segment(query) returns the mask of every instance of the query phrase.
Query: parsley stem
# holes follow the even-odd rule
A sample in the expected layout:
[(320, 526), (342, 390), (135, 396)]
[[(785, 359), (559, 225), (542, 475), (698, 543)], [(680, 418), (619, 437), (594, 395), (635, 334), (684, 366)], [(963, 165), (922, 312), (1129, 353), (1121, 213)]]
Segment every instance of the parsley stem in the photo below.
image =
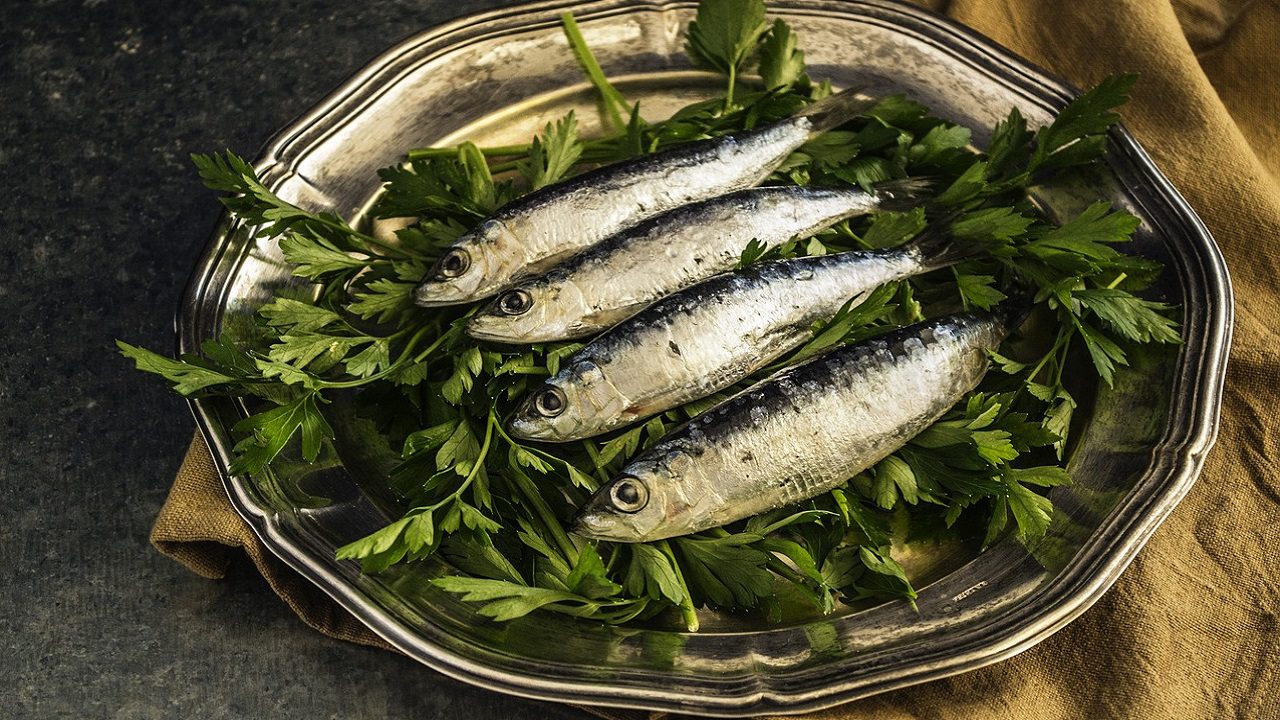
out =
[(520, 163), (516, 161), (508, 161), (501, 163), (497, 163), (490, 166), (490, 172), (495, 175), (516, 170), (520, 167)]
[(318, 389), (346, 389), (359, 387), (374, 381), (382, 379), (398, 368), (394, 363), (382, 371), (366, 377), (345, 381), (334, 381), (318, 380), (314, 381), (314, 386)]
[(1059, 348), (1063, 345), (1064, 339), (1064, 332), (1060, 329), (1053, 345), (1050, 349), (1039, 361), (1028, 375), (1027, 378), (1029, 382), (1033, 382), (1048, 361), (1057, 356)]
[(970, 308), (968, 300), (964, 293), (965, 292), (959, 292), (960, 284), (960, 273), (956, 266), (952, 265), (950, 269), (953, 277), (957, 285), (958, 294), (961, 300), (962, 310), (969, 312)]
[(522, 473), (509, 473), (515, 484), (538, 517), (571, 566), (577, 562), (578, 551), (576, 546), (564, 530), (560, 522), (533, 485), (531, 480)]
[(358, 241), (368, 249), (372, 246), (390, 253), (402, 258), (413, 258), (414, 256), (402, 249), (389, 244), (365, 233), (356, 230), (345, 222), (334, 220), (323, 215), (308, 214), (311, 220), (350, 237)]
[(460, 485), (444, 498), (428, 506), (415, 507), (409, 512), (432, 511), (441, 507), (448, 503), (456, 501), (466, 490), (478, 475), (487, 458), (492, 438), (492, 424), (487, 424), (484, 438), (482, 444), (472, 465)]
[(1055, 382), (1055, 386), (1060, 388), (1062, 383), (1061, 380), (1066, 363), (1066, 357), (1075, 333), (1068, 333), (1064, 342), (1062, 350), (1060, 354), (1062, 359), (1056, 363)]
[(736, 82), (737, 68), (735, 64), (730, 64), (728, 71), (728, 83), (723, 112), (728, 113), (733, 104)]
[[(421, 328), (410, 338), (400, 356), (396, 361), (390, 363), (383, 370), (363, 378), (358, 378), (346, 381), (339, 381), (315, 380), (315, 387), (322, 389), (342, 389), (358, 387), (386, 377), (400, 369), (424, 334), (431, 329), (430, 325)], [(388, 339), (397, 337), (404, 331), (391, 335)]]
[(514, 447), (517, 447), (531, 454), (538, 456), (553, 463), (561, 465), (567, 468), (576, 469), (570, 461), (534, 447), (521, 444), (510, 437), (501, 426), (501, 423), (497, 423), (496, 427), (499, 434), (506, 442)]
[[(410, 149), (407, 154), (408, 160), (415, 160), (435, 158), (457, 158), (460, 153), (458, 146), (453, 147), (429, 147)], [(531, 149), (532, 145), (528, 143), (514, 145), (483, 147), (478, 148), (482, 155), (489, 157), (497, 157), (527, 154)]]
[(766, 563), (771, 571), (795, 585), (806, 589), (806, 579), (799, 573), (794, 570), (770, 551)]
[(1115, 288), (1128, 277), (1126, 272), (1120, 272), (1117, 276), (1113, 281), (1106, 285), (1106, 289), (1113, 289)]
[(433, 353), (446, 341), (450, 338), (454, 328), (450, 328), (450, 330), (443, 333), (418, 355), (413, 358), (412, 362), (415, 364), (422, 362)]
[[(613, 151), (619, 137), (615, 135), (605, 137), (582, 140), (583, 153), (577, 164), (606, 161), (613, 157)], [(461, 146), (430, 146), (412, 149), (407, 154), (407, 159), (415, 160), (441, 158), (456, 159), (461, 155)], [(500, 146), (478, 147), (479, 152), (487, 158), (495, 158), (519, 156), (527, 156), (533, 148), (531, 143)], [(491, 172), (508, 165), (515, 165), (514, 160), (489, 167)]]
[(679, 605), (686, 628), (690, 632), (696, 632), (700, 625), (696, 610), (693, 605), (690, 591), (679, 564), (667, 540), (662, 540), (655, 543), (655, 547), (666, 556), (682, 589), (682, 595)]
[(550, 371), (546, 368), (542, 367), (512, 367), (506, 370), (507, 373), (517, 375), (550, 375)]
[(564, 33), (573, 53), (579, 64), (599, 93), (601, 104), (614, 129), (625, 128), (626, 124), (618, 108), (628, 108), (628, 103), (618, 90), (610, 83), (588, 46), (572, 13), (567, 11), (560, 16)]
[(486, 461), (493, 435), (492, 431), (493, 425), (493, 415), (491, 411), (490, 416), (490, 422), (486, 424), (486, 430), (482, 444), (474, 463), (465, 477), (462, 484), (451, 494), (450, 499), (455, 499), (460, 496), (462, 492), (466, 490), (476, 477)]
[(590, 440), (584, 438), (581, 442), (593, 466), (597, 477), (603, 482), (608, 482), (609, 477), (602, 466), (599, 453), (595, 447), (595, 444)]

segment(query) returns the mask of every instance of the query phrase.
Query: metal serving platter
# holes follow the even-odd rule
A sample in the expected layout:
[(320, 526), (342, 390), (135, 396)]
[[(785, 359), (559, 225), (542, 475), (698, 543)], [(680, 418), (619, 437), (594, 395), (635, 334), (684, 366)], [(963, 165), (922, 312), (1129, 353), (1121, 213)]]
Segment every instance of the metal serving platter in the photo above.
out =
[[(1126, 130), (1116, 129), (1107, 171), (1077, 184), (1037, 188), (1036, 198), (1050, 214), (1073, 212), (1099, 197), (1130, 209), (1144, 220), (1132, 249), (1168, 265), (1153, 293), (1181, 307), (1184, 345), (1138, 354), (1110, 389), (1086, 389), (1069, 457), (1076, 485), (1051, 492), (1060, 516), (1034, 554), (1009, 541), (980, 555), (972, 545), (904, 550), (921, 588), (918, 613), (902, 602), (842, 610), (825, 617), (797, 615), (778, 625), (751, 618), (707, 615), (701, 632), (611, 627), (544, 613), (505, 624), (491, 623), (426, 581), (450, 569), (433, 561), (365, 577), (353, 563), (334, 561), (334, 548), (382, 526), (395, 511), (377, 489), (388, 449), (338, 407), (338, 457), (310, 466), (299, 462), (260, 480), (227, 475), (232, 426), (246, 411), (238, 401), (210, 398), (191, 403), (234, 505), (272, 551), (402, 652), (447, 675), (499, 691), (559, 701), (733, 716), (807, 711), (976, 668), (1022, 652), (1073, 620), (1105, 592), (1190, 487), (1214, 438), (1231, 325), (1231, 292), (1224, 262), (1208, 231)], [(425, 31), (393, 47), (274, 139), (256, 164), (268, 186), (303, 207), (335, 210), (357, 220), (379, 190), (376, 169), (398, 162), (407, 148), (472, 139), (484, 145), (526, 141), (542, 123), (575, 107), (587, 133), (596, 129), (593, 99), (558, 28), (558, 14), (572, 8), (607, 75), (653, 119), (718, 90), (722, 81), (688, 67), (682, 36), (696, 4), (691, 1), (601, 0), (587, 3), (548, 2), (483, 13)], [(777, 0), (769, 9), (796, 28), (813, 77), (878, 93), (901, 92), (974, 129), (974, 143), (984, 146), (995, 123), (1015, 104), (1035, 125), (1046, 121), (1075, 94), (1072, 89), (974, 32), (917, 7), (888, 0)], [(195, 270), (178, 317), (179, 350), (187, 353), (222, 331), (245, 332), (257, 307), (275, 291), (295, 284), (273, 244), (251, 240), (242, 226), (224, 217)]]

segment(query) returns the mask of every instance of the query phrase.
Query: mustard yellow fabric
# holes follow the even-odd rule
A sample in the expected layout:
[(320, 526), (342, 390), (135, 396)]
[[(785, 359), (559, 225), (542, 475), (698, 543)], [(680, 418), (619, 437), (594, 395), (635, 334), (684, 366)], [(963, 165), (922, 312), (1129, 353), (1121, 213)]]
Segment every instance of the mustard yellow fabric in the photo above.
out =
[[(1132, 101), (1123, 111), (1125, 122), (1205, 221), (1226, 255), (1236, 291), (1236, 323), (1219, 439), (1197, 484), (1109, 593), (1072, 625), (1015, 658), (966, 674), (886, 694), (808, 716), (836, 720), (1051, 718), (1280, 718), (1280, 474), (1280, 346), (1280, 65), (1277, 61), (1280, 3), (1273, 0), (957, 0), (927, 3), (1082, 88), (1111, 73), (1140, 72)], [(268, 555), (231, 508), (202, 442), (195, 441), (153, 530), (155, 546), (205, 577), (220, 577), (235, 547), (242, 548), (287, 603), (312, 627), (345, 640), (377, 645), (381, 641)], [(597, 713), (612, 718), (643, 718), (645, 714), (603, 710)]]

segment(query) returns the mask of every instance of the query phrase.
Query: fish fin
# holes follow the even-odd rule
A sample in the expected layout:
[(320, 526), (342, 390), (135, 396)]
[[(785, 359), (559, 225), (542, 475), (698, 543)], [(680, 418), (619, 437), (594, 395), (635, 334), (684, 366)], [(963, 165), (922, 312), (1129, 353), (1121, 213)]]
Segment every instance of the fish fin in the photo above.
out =
[[(921, 176), (890, 180), (875, 184), (874, 189), (878, 202), (878, 210), (887, 211), (906, 211), (926, 204), (927, 199), (935, 195), (938, 185), (936, 178)], [(930, 210), (926, 205), (926, 214)]]
[(796, 116), (809, 119), (811, 126), (810, 137), (823, 133), (847, 122), (870, 109), (880, 100), (864, 93), (859, 89), (847, 89), (818, 101), (800, 111)]
[(917, 255), (926, 271), (936, 270), (956, 264), (981, 252), (983, 247), (977, 244), (964, 243), (944, 230), (951, 224), (947, 222), (940, 222), (928, 228), (904, 247)]

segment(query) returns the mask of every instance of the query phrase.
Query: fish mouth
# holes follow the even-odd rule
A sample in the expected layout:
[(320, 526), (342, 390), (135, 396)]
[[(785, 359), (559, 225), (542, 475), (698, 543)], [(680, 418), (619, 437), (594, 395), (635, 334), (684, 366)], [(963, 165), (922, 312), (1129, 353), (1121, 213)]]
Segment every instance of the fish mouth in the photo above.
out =
[(467, 287), (461, 284), (461, 278), (451, 278), (431, 277), (421, 282), (414, 290), (414, 303), (420, 307), (438, 307), (462, 304), (481, 299), (487, 295), (476, 287)]
[(533, 327), (521, 327), (529, 325), (531, 321), (517, 322), (516, 318), (495, 313), (476, 314), (469, 320), (465, 330), (468, 336), (478, 340), (509, 344), (519, 344), (553, 342), (576, 339), (583, 336), (560, 331), (554, 326), (547, 324), (537, 325)]
[(598, 539), (593, 533), (595, 527), (599, 524), (598, 515), (585, 511), (578, 513), (572, 521), (568, 530), (573, 534), (592, 539)]
[(543, 418), (532, 416), (529, 412), (521, 411), (508, 422), (508, 432), (513, 436), (521, 440), (554, 441), (562, 439), (556, 435), (554, 430)]
[(570, 532), (588, 539), (629, 543), (634, 543), (639, 541), (636, 537), (624, 534), (627, 530), (616, 521), (616, 516), (610, 513), (600, 512), (589, 505), (581, 510), (575, 518), (570, 528)]
[(526, 338), (517, 335), (503, 317), (489, 314), (479, 314), (472, 317), (467, 323), (465, 329), (466, 334), (474, 339), (502, 343), (520, 343), (527, 342)]

